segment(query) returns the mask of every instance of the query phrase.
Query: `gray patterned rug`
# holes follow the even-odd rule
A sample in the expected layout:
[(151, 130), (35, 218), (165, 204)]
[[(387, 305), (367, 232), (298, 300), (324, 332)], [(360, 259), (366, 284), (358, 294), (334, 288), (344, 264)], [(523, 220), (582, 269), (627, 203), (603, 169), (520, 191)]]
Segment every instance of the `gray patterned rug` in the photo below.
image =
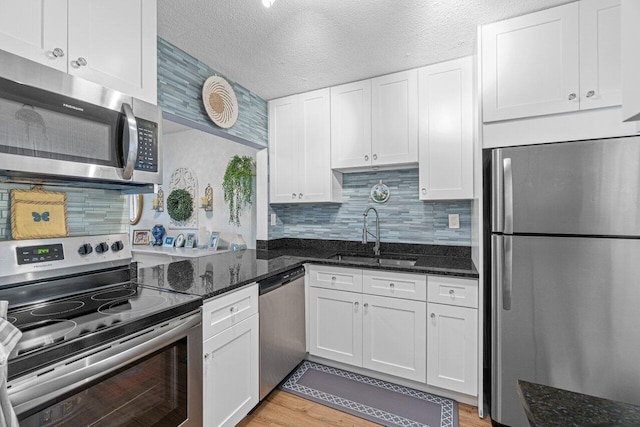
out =
[(353, 415), (388, 426), (413, 427), (458, 427), (458, 406), (456, 401), (384, 381), (308, 361), (304, 361), (281, 385), (281, 389), (296, 395)]

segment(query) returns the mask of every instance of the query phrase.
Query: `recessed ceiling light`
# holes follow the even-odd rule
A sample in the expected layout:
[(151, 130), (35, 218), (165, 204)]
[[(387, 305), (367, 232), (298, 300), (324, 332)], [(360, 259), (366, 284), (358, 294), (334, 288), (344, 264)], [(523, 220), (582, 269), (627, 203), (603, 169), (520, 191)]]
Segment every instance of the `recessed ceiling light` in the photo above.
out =
[(262, 0), (262, 3), (264, 7), (269, 8), (272, 6), (275, 1), (276, 0)]

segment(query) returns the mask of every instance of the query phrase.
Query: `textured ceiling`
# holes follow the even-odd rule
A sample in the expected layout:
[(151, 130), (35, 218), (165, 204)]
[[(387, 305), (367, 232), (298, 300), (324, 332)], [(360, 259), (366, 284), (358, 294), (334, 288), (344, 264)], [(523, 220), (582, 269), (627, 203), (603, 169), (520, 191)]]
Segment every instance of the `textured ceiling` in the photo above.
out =
[(189, 53), (265, 99), (270, 99), (421, 66), (473, 54), (475, 49), (477, 25), (487, 23), (570, 2), (566, 0), (277, 0), (269, 10), (263, 7), (260, 0), (158, 0), (158, 28), (159, 36)]

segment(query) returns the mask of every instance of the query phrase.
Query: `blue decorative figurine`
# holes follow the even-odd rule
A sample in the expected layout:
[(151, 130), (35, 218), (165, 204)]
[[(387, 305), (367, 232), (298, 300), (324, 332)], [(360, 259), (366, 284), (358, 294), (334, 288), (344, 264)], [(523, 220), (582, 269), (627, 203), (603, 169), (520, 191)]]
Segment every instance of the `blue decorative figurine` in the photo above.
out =
[(151, 232), (155, 240), (154, 242), (154, 246), (162, 246), (163, 242), (163, 238), (166, 233), (164, 226), (160, 224), (156, 224), (152, 229)]

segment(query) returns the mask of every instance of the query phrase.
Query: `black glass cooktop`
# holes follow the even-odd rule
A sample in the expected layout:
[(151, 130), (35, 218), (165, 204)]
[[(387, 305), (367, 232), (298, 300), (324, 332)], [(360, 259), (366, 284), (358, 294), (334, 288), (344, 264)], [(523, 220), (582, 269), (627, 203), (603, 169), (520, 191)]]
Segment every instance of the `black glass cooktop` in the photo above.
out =
[(62, 298), (9, 310), (7, 320), (20, 329), (23, 335), (9, 357), (9, 378), (35, 369), (59, 359), (86, 350), (110, 340), (131, 334), (163, 321), (171, 319), (196, 309), (201, 303), (199, 297), (146, 287), (130, 283), (106, 286)]

